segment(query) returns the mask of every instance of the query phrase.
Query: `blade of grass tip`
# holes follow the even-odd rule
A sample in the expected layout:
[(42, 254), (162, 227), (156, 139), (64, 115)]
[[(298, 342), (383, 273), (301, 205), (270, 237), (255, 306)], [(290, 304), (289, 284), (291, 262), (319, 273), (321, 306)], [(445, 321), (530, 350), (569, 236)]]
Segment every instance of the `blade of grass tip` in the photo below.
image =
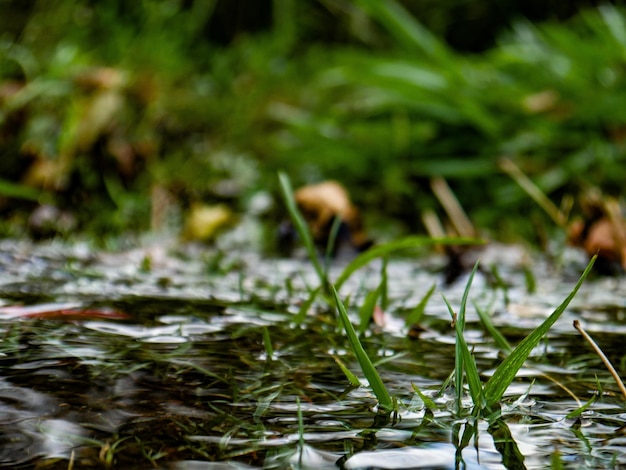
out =
[(321, 285), (316, 288), (310, 291), (309, 296), (302, 304), (297, 314), (294, 316), (293, 321), (295, 325), (299, 325), (303, 322), (307, 315), (311, 307), (317, 296), (320, 292), (322, 288)]
[[(475, 308), (481, 322), (487, 331), (491, 336), (500, 350), (509, 353), (513, 350), (512, 346), (510, 344), (495, 327), (491, 321), (490, 317), (485, 310), (480, 308), (474, 303)], [(572, 399), (582, 406), (577, 396), (561, 382), (545, 373), (539, 372), (539, 375), (553, 382), (557, 386), (567, 393)]]
[(468, 244), (480, 244), (485, 243), (479, 239), (457, 238), (453, 237), (435, 238), (419, 236), (410, 236), (388, 243), (375, 246), (358, 255), (346, 266), (338, 278), (334, 282), (335, 287), (338, 291), (343, 284), (353, 273), (373, 260), (391, 253), (397, 251), (414, 248), (418, 248), (430, 245), (443, 244), (455, 245)]
[(591, 270), (597, 257), (597, 255), (592, 258), (573, 289), (567, 297), (547, 319), (525, 338), (497, 368), (492, 376), (484, 386), (484, 392), (487, 406), (493, 406), (499, 401), (534, 348), (536, 347), (552, 326), (566, 309), (577, 293), (585, 279)]
[(278, 176), (283, 197), (292, 221), (306, 249), (308, 256), (314, 267), (322, 285), (326, 285), (326, 276), (318, 257), (317, 251), (313, 242), (308, 225), (302, 216), (296, 204), (290, 180), (284, 172), (279, 172)]
[(342, 223), (341, 218), (336, 216), (333, 219), (326, 248), (324, 260), (324, 270), (325, 278), (327, 278), (330, 262), (332, 258), (335, 251), (336, 243), (338, 234)]
[(269, 331), (267, 327), (263, 327), (262, 331), (263, 337), (263, 341), (266, 354), (267, 358), (267, 360), (272, 360), (274, 355), (274, 352), (270, 336)]
[(405, 322), (405, 324), (408, 328), (409, 326), (421, 323), (423, 317), (425, 312), (425, 308), (428, 302), (432, 296), (436, 288), (436, 283), (434, 283), (425, 295), (418, 304), (418, 305), (411, 310), (407, 316)]
[(388, 255), (384, 255), (381, 270), (380, 295), (380, 304), (383, 311), (386, 311), (388, 307), (388, 277), (387, 273), (388, 259)]
[[(470, 289), (475, 275), (478, 269), (479, 262), (476, 262), (466, 284), (464, 292), (462, 296), (460, 308), (454, 324), (456, 333), (455, 356), (455, 385), (457, 389), (457, 412), (460, 412), (461, 406), (463, 383), (463, 374), (464, 370), (468, 383), (471, 397), (475, 406), (483, 407), (483, 393), (482, 386), (475, 361), (465, 341), (463, 334), (465, 324), (466, 308)], [(444, 296), (444, 301), (453, 318), (454, 318), (454, 311), (452, 307)]]
[(532, 294), (536, 292), (536, 278), (532, 270), (526, 263), (523, 267), (524, 277), (525, 278), (526, 290), (528, 294)]
[(342, 371), (352, 386), (359, 387), (361, 384), (357, 376), (351, 372), (339, 358), (335, 356), (332, 356), (335, 361)]
[(393, 402), (391, 397), (377, 371), (364, 349), (350, 321), (346, 310), (339, 298), (336, 288), (331, 286), (337, 309), (340, 318), (343, 324), (349, 342), (356, 356), (360, 366), (377, 399), (381, 408), (389, 412), (393, 410)]
[(429, 397), (424, 394), (416, 385), (412, 383), (412, 388), (423, 402), (425, 407), (432, 411), (433, 412), (439, 409), (438, 408), (438, 407), (434, 401)]
[(572, 419), (578, 417), (585, 411), (594, 403), (595, 403), (600, 396), (599, 394), (595, 394), (591, 396), (591, 397), (586, 403), (567, 414), (565, 418), (568, 419)]
[[(456, 400), (456, 408), (457, 414), (460, 414), (462, 408), (463, 388), (463, 371), (464, 367), (463, 363), (464, 359), (459, 342), (456, 339), (455, 344), (455, 358), (454, 381)], [(451, 315), (455, 330), (455, 336), (456, 334), (456, 324), (458, 320), (457, 316), (452, 307), (445, 297), (446, 296), (442, 296), (445, 303)]]
[[(483, 389), (475, 361), (463, 336), (463, 326), (457, 318), (455, 325), (456, 338), (455, 353), (455, 383), (457, 399), (457, 413), (460, 413), (463, 394), (462, 392), (463, 382), (463, 372), (464, 370), (473, 404), (480, 408), (484, 408)], [(452, 307), (444, 296), (444, 301), (451, 312)]]
[(473, 303), (474, 307), (478, 315), (480, 320), (484, 327), (490, 335), (494, 340), (499, 349), (503, 351), (508, 352), (512, 351), (513, 349), (510, 344), (502, 334), (497, 330), (493, 324), (489, 315), (485, 310), (481, 308), (474, 302)]
[(457, 323), (460, 323), (461, 331), (464, 329), (465, 324), (465, 320), (466, 308), (470, 289), (473, 282), (474, 277), (478, 269), (479, 261), (477, 261), (474, 266), (471, 272), (465, 287), (464, 292), (462, 296), (461, 303), (458, 316)]
[(606, 356), (598, 345), (584, 329), (578, 320), (574, 320), (573, 325), (574, 327), (583, 337), (591, 346), (602, 361), (610, 373), (613, 377), (618, 387), (626, 400), (626, 387), (608, 358)]
[(369, 326), (378, 300), (381, 293), (382, 284), (376, 289), (371, 291), (367, 294), (363, 304), (359, 311), (359, 321), (358, 334), (361, 335), (367, 330)]

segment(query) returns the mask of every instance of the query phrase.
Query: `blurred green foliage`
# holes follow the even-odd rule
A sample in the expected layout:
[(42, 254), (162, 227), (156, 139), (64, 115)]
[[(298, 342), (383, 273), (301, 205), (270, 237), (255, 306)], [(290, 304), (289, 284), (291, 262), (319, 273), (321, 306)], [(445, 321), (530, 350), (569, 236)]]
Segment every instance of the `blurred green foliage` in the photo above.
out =
[[(453, 2), (445, 8), (427, 1), (420, 10), (415, 3), (390, 0), (281, 0), (249, 2), (174, 0), (34, 1), (0, 0), (5, 14), (0, 23), (0, 209), (5, 219), (1, 232), (9, 235), (26, 218), (36, 199), (74, 213), (80, 230), (114, 233), (154, 228), (156, 194), (165, 194), (172, 205), (184, 208), (197, 201), (229, 203), (236, 211), (246, 212), (248, 201), (261, 191), (278, 194), (277, 170), (286, 172), (297, 185), (333, 177), (347, 186), (375, 229), (387, 220), (400, 221), (405, 230), (421, 231), (420, 213), (427, 208), (439, 209), (428, 182), (434, 176), (445, 177), (474, 222), (497, 238), (537, 240), (537, 226), (552, 226), (548, 218), (497, 164), (502, 157), (511, 158), (556, 204), (592, 186), (618, 195), (626, 178), (626, 15), (620, 7), (606, 5), (577, 13), (554, 6), (554, 18), (573, 15), (567, 22), (532, 23), (509, 5), (514, 22), (500, 24), (497, 40), (484, 31), (488, 13), (475, 2)], [(460, 11), (467, 11), (468, 21), (480, 17), (480, 42), (467, 32), (467, 52), (460, 52), (464, 35), (452, 35)], [(506, 7), (493, 13), (500, 19)]]

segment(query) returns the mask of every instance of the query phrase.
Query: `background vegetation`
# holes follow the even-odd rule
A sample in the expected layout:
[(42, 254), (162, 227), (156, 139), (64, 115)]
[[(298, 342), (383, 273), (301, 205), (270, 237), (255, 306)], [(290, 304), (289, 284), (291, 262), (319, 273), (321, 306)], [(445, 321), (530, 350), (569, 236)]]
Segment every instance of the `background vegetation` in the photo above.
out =
[[(445, 178), (476, 225), (496, 238), (540, 241), (554, 224), (500, 167), (502, 157), (511, 159), (557, 204), (594, 187), (618, 196), (626, 178), (626, 15), (620, 3), (595, 6), (588, 2), (535, 2), (454, 0), (450, 2), (381, 0), (273, 0), (243, 1), (159, 0), (125, 1), (0, 0), (0, 210), (2, 214), (0, 233), (13, 236), (29, 229), (36, 235), (81, 232), (103, 235), (179, 226), (190, 206), (223, 203), (234, 213), (245, 214), (258, 209), (260, 195), (278, 195), (277, 171), (284, 171), (296, 185), (331, 178), (340, 180), (364, 209), (370, 230), (422, 231), (421, 214), (428, 207), (440, 211), (428, 181), (437, 175)], [(53, 206), (51, 231), (42, 230), (32, 211), (42, 204)], [(277, 198), (275, 206), (262, 216), (273, 222), (284, 215)]]

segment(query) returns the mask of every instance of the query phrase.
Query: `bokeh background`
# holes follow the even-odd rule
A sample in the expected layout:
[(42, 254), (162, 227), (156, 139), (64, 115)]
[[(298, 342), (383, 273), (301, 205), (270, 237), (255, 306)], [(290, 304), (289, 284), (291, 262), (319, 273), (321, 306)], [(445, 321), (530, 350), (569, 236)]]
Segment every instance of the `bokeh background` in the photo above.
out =
[[(429, 183), (433, 177), (444, 177), (476, 226), (493, 238), (541, 244), (551, 236), (555, 223), (502, 168), (503, 157), (515, 163), (556, 205), (576, 214), (578, 196), (595, 188), (619, 198), (626, 176), (626, 11), (622, 2), (565, 1), (403, 0), (90, 0), (0, 0), (0, 236), (71, 236), (78, 233), (101, 239), (122, 234), (183, 229), (196, 208), (218, 210), (219, 221), (237, 221), (252, 213), (270, 233), (284, 214), (278, 192), (277, 171), (284, 171), (296, 186), (326, 179), (341, 180), (364, 213), (369, 230), (381, 237), (423, 232), (422, 215), (425, 210), (442, 211)], [(200, 235), (210, 240), (214, 231)]]

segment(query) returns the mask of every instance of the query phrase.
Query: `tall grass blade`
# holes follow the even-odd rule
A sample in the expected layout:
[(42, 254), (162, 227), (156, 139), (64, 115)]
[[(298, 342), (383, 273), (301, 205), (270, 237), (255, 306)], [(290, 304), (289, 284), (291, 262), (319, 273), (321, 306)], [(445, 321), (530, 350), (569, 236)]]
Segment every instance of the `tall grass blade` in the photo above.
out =
[(393, 402), (390, 395), (372, 362), (362, 346), (354, 329), (350, 321), (346, 310), (338, 295), (337, 291), (334, 286), (331, 286), (339, 316), (343, 324), (349, 342), (356, 356), (360, 366), (374, 393), (377, 398), (381, 408), (388, 412), (393, 411)]
[(463, 373), (465, 372), (472, 400), (475, 406), (483, 407), (483, 390), (476, 364), (465, 340), (463, 334), (465, 323), (466, 309), (470, 288), (479, 264), (477, 261), (468, 279), (461, 301), (459, 312), (456, 316), (452, 307), (445, 297), (443, 298), (453, 319), (456, 333), (455, 358), (455, 384), (457, 399), (457, 412), (460, 412), (463, 393)]
[(302, 216), (296, 204), (291, 183), (287, 175), (280, 171), (278, 175), (281, 189), (284, 200), (291, 219), (306, 249), (308, 256), (312, 263), (322, 285), (326, 285), (326, 276), (318, 257), (317, 251), (314, 244), (308, 225)]
[(475, 309), (478, 315), (481, 322), (487, 331), (494, 340), (499, 349), (503, 351), (508, 352), (512, 351), (513, 349), (509, 342), (506, 339), (494, 326), (488, 313), (477, 305), (473, 303)]
[(575, 286), (568, 296), (550, 316), (521, 342), (514, 350), (497, 368), (493, 375), (484, 386), (484, 394), (487, 406), (490, 407), (496, 404), (501, 398), (530, 354), (565, 310), (577, 293), (583, 282), (591, 270), (594, 263), (597, 257), (597, 255), (592, 258)]
[(334, 283), (337, 290), (348, 280), (353, 273), (373, 260), (394, 252), (414, 248), (418, 248), (430, 245), (443, 244), (455, 245), (472, 244), (481, 244), (484, 242), (478, 239), (458, 238), (452, 237), (434, 238), (418, 236), (409, 236), (395, 241), (373, 247), (357, 256), (347, 265)]
[(480, 408), (484, 408), (484, 397), (483, 386), (481, 382), (480, 377), (475, 360), (464, 338), (460, 323), (457, 322), (456, 326), (457, 342), (460, 346), (460, 352), (463, 357), (462, 363), (464, 367), (471, 398), (474, 405)]

